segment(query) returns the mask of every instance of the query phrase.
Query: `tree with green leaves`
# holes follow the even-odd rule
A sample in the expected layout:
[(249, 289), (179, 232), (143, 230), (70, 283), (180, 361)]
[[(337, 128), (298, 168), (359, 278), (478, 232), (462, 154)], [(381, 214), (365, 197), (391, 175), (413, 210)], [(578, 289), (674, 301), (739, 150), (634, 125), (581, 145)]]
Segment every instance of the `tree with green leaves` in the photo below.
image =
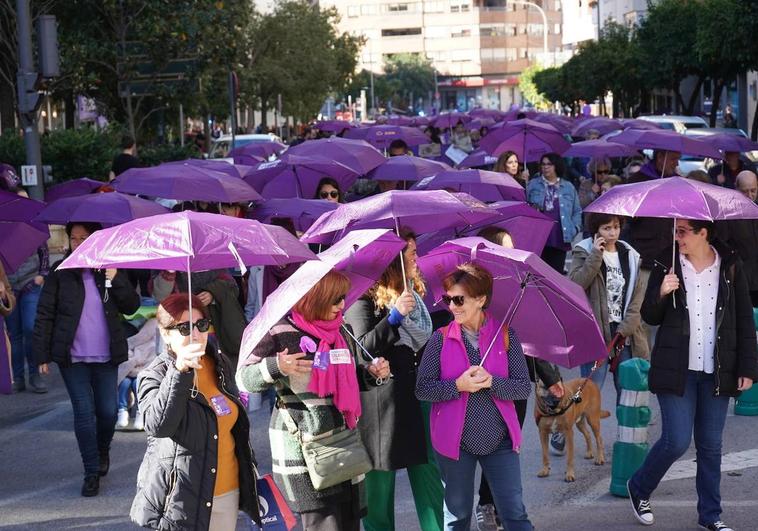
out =
[(404, 109), (413, 109), (416, 98), (423, 97), (435, 90), (434, 76), (435, 72), (431, 60), (416, 54), (405, 53), (391, 56), (384, 62), (384, 76), (392, 92), (388, 107)]
[(523, 98), (537, 109), (546, 109), (549, 105), (550, 101), (546, 98), (541, 89), (536, 82), (536, 78), (542, 70), (539, 65), (533, 64), (524, 69), (519, 76), (519, 89)]

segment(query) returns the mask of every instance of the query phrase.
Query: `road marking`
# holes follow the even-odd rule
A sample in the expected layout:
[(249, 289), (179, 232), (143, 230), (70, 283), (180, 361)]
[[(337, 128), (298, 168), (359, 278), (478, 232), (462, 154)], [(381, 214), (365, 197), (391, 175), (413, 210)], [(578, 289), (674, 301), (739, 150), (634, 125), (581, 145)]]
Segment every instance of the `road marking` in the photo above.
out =
[[(758, 448), (744, 451), (729, 453), (722, 456), (721, 473), (753, 467), (758, 467)], [(691, 478), (696, 476), (697, 464), (693, 458), (678, 461), (673, 464), (664, 477), (662, 481), (676, 480), (681, 479)]]

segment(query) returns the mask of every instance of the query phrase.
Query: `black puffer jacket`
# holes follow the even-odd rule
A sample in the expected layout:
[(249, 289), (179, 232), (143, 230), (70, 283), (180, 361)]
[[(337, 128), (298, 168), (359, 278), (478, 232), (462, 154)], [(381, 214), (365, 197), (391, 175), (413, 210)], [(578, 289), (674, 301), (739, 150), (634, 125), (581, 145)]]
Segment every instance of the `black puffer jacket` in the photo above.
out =
[[(84, 303), (85, 291), (81, 269), (57, 269), (59, 262), (53, 266), (53, 270), (46, 278), (39, 300), (33, 338), (33, 347), (37, 364), (55, 362), (64, 367), (71, 366), (71, 349), (79, 323)], [(121, 314), (131, 314), (137, 311), (140, 305), (140, 298), (124, 271), (119, 271), (112, 281), (112, 287), (105, 291), (105, 272), (100, 270), (93, 270), (94, 279), (103, 302), (110, 340), (111, 364), (118, 365), (128, 359), (128, 346), (125, 333), (121, 323)]]
[[(182, 373), (175, 368), (174, 359), (165, 353), (154, 360), (138, 377), (138, 400), (148, 438), (147, 449), (137, 477), (137, 492), (130, 511), (131, 520), (144, 527), (165, 530), (205, 530), (209, 528), (215, 484), (215, 476), (212, 470), (218, 458), (217, 419), (216, 414), (200, 392), (192, 396), (194, 374), (192, 370)], [(209, 347), (205, 354), (214, 357), (219, 381), (218, 388), (239, 407), (238, 419), (232, 430), (239, 467), (240, 508), (257, 521), (259, 516), (253, 454), (249, 441), (249, 422), (245, 408), (237, 397), (238, 391), (227, 359)]]
[[(742, 264), (735, 252), (717, 241), (712, 244), (721, 257), (720, 277), (716, 308), (716, 344), (714, 352), (716, 394), (724, 396), (738, 396), (737, 386), (739, 376), (758, 380), (758, 357), (753, 312)], [(652, 326), (659, 326), (651, 356), (651, 366), (649, 374), (649, 389), (655, 393), (667, 393), (683, 396), (688, 372), (689, 360), (690, 323), (684, 284), (678, 250), (675, 259), (675, 270), (680, 280), (680, 289), (663, 298), (659, 297), (660, 287), (669, 267), (672, 252), (668, 251), (656, 262), (651, 274), (641, 312), (642, 319)], [(672, 296), (676, 298), (676, 308), (673, 307)]]

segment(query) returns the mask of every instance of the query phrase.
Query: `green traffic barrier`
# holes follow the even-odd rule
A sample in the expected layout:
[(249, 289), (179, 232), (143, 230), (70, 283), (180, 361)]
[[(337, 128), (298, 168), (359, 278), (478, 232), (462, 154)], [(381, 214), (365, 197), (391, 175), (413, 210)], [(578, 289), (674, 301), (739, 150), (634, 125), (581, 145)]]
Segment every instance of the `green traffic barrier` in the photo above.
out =
[[(744, 392), (736, 399), (734, 411), (736, 415), (751, 416), (758, 416), (758, 383), (754, 382), (753, 386), (748, 391)], [(757, 331), (758, 329), (758, 308), (754, 308), (754, 320)]]

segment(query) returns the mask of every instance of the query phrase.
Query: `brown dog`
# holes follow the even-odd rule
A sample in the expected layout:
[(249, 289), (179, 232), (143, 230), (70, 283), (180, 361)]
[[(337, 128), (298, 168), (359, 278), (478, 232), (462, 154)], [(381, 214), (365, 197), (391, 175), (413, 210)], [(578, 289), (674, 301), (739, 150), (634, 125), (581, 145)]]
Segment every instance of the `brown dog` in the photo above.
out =
[[(565, 435), (567, 466), (565, 478), (566, 482), (575, 482), (574, 459), (574, 424), (585, 437), (587, 448), (584, 459), (594, 459), (595, 465), (603, 465), (605, 461), (603, 442), (600, 430), (600, 419), (610, 416), (608, 411), (601, 411), (601, 394), (595, 383), (588, 379), (582, 388), (581, 401), (570, 406), (561, 416), (542, 416), (535, 405), (535, 415), (538, 420), (538, 424), (542, 451), (543, 466), (537, 477), (547, 477), (550, 473), (550, 465), (548, 455), (548, 440), (553, 424), (557, 423), (557, 429)], [(565, 393), (557, 408), (562, 409), (568, 405), (571, 397), (576, 393), (584, 378), (577, 378), (564, 383)], [(587, 422), (592, 429), (595, 438), (597, 451), (593, 453)]]

